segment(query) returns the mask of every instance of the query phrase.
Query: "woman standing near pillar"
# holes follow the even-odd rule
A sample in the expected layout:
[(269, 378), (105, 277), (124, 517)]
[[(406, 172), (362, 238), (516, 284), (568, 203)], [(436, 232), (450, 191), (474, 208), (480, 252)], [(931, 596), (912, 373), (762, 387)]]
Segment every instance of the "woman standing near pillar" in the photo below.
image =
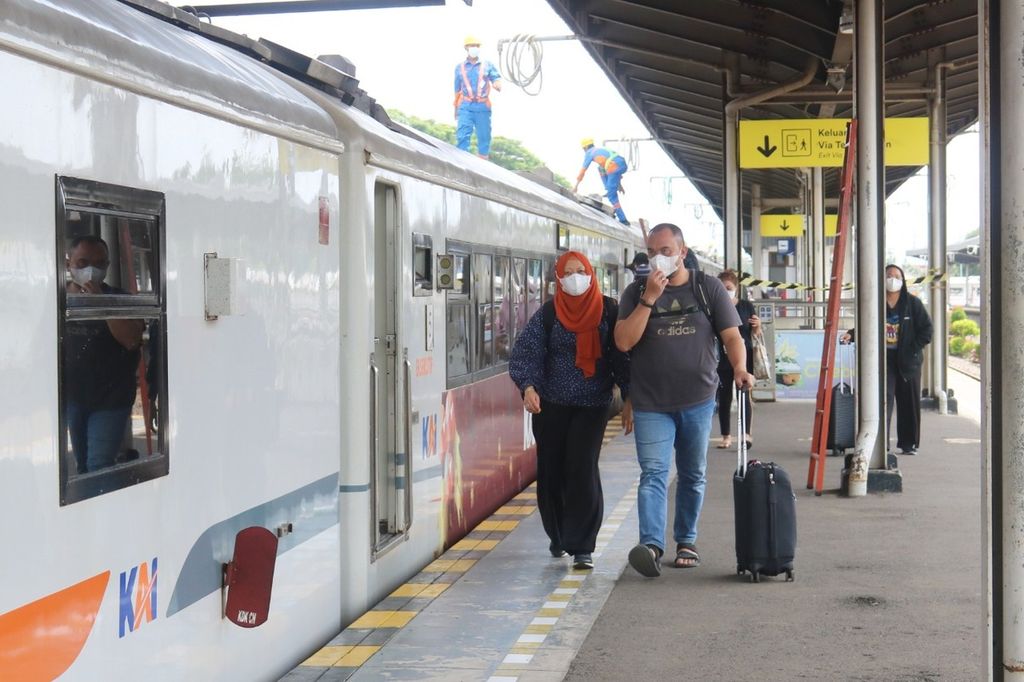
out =
[(537, 499), (543, 526), (550, 540), (549, 549), (554, 558), (573, 554), (575, 568), (593, 569), (592, 555), (603, 516), (603, 497), (598, 462), (614, 387), (617, 383), (624, 401), (623, 422), (627, 434), (632, 430), (632, 415), (628, 399), (629, 377), (628, 357), (616, 348), (612, 336), (617, 314), (617, 301), (602, 295), (591, 264), (581, 252), (568, 251), (559, 258), (555, 267), (558, 284), (555, 297), (534, 314), (516, 340), (509, 363), (510, 376), (522, 392), (525, 409), (531, 414), (538, 459)]
[[(886, 357), (887, 450), (894, 406), (897, 414), (897, 446), (905, 455), (916, 455), (920, 440), (921, 371), (924, 347), (932, 341), (933, 325), (925, 307), (919, 298), (910, 294), (906, 285), (904, 271), (898, 266), (890, 264), (885, 269), (886, 315), (883, 321)], [(850, 329), (842, 339), (843, 344), (854, 341), (854, 330)]]

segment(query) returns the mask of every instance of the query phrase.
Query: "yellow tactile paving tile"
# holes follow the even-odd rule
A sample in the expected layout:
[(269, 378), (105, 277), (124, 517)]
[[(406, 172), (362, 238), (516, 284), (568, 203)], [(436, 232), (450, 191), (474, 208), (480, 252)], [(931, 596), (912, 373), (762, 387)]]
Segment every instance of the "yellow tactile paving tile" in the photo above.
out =
[(549, 634), (552, 630), (554, 626), (552, 625), (534, 625), (530, 624), (525, 628), (524, 633), (529, 634)]
[(374, 654), (380, 650), (381, 646), (371, 645), (354, 645), (352, 650), (343, 656), (335, 665), (338, 667), (357, 667), (363, 664)]
[(536, 510), (536, 506), (530, 505), (504, 505), (494, 512), (494, 515), (528, 515)]
[(440, 595), (446, 589), (451, 585), (447, 583), (435, 583), (431, 584), (419, 583), (408, 583), (401, 586), (388, 596), (395, 597), (425, 597), (434, 598)]
[(405, 626), (418, 613), (414, 611), (395, 611), (377, 610), (367, 612), (349, 626), (352, 629), (393, 628), (400, 628)]
[(473, 530), (478, 531), (510, 531), (515, 530), (519, 523), (519, 521), (513, 520), (504, 520), (500, 521), (492, 520), (484, 520)]
[(437, 559), (423, 569), (423, 572), (432, 573), (459, 572), (464, 572), (470, 569), (477, 561), (473, 559), (461, 559), (455, 560), (441, 559)]
[(326, 646), (305, 661), (300, 665), (312, 667), (359, 667), (382, 647), (381, 646), (371, 645), (339, 645), (337, 646)]
[(465, 539), (460, 541), (451, 547), (452, 550), (461, 551), (490, 551), (498, 544), (498, 540), (469, 540)]

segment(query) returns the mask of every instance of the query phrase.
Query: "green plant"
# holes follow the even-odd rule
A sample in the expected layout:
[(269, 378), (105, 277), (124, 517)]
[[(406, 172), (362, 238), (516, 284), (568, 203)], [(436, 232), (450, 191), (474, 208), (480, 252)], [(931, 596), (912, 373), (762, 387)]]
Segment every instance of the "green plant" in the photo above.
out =
[(964, 353), (964, 347), (968, 340), (960, 336), (955, 336), (949, 340), (949, 354), (954, 356), (961, 357)]
[(962, 351), (961, 356), (968, 358), (972, 357), (977, 351), (979, 347), (979, 343), (969, 340), (965, 340), (962, 346)]
[(958, 307), (952, 310), (949, 319), (950, 324), (954, 323), (958, 321), (967, 319), (967, 315), (963, 309)]
[(966, 319), (954, 321), (950, 326), (950, 330), (953, 335), (957, 337), (976, 337), (980, 335), (980, 328), (978, 324), (972, 320)]

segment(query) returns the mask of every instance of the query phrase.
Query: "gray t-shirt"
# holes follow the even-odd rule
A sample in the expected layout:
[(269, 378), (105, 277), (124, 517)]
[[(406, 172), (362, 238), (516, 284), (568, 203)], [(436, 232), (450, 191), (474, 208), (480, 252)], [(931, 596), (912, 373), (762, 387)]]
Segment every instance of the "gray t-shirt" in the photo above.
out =
[[(735, 307), (720, 280), (712, 276), (703, 277), (716, 330), (698, 305), (693, 286), (694, 271), (690, 271), (690, 280), (680, 286), (669, 286), (657, 300), (642, 336), (631, 352), (631, 396), (634, 410), (660, 412), (676, 411), (712, 400), (718, 387), (716, 334), (730, 327), (739, 327), (740, 320)], [(637, 282), (625, 288), (620, 301), (618, 319), (623, 320), (631, 314), (637, 303)]]

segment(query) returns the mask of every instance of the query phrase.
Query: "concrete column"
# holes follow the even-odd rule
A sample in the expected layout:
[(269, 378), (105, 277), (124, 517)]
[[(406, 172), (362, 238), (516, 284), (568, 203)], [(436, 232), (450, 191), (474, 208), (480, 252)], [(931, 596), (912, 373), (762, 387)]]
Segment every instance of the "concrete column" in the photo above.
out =
[(751, 254), (753, 261), (752, 273), (754, 277), (759, 279), (763, 278), (764, 269), (763, 264), (764, 257), (763, 250), (763, 243), (760, 230), (761, 202), (761, 187), (757, 182), (751, 185)]
[(884, 432), (885, 372), (882, 319), (884, 302), (881, 286), (884, 252), (884, 176), (883, 153), (884, 134), (883, 53), (883, 13), (881, 0), (860, 0), (856, 6), (855, 55), (855, 98), (858, 127), (856, 191), (858, 248), (857, 255), (857, 303), (858, 411), (860, 417), (855, 456), (866, 458), (869, 468), (868, 487), (873, 473), (884, 472), (886, 465), (886, 448)]
[(982, 164), (986, 229), (983, 307), (983, 416), (991, 478), (990, 494), (992, 555), (990, 563), (993, 595), (993, 678), (999, 680), (1024, 680), (1024, 543), (1021, 532), (1024, 523), (1024, 461), (1019, 444), (1024, 440), (1024, 348), (1018, 331), (1024, 324), (1024, 300), (1017, 284), (1024, 269), (1024, 252), (1018, 247), (1024, 237), (1024, 213), (1021, 209), (1024, 180), (1024, 139), (1019, 129), (1024, 113), (1024, 60), (1024, 4), (1019, 0), (989, 0), (988, 9), (987, 44), (982, 52), (985, 90), (982, 96), (983, 129), (982, 148), (988, 155), (988, 164)]
[[(935, 69), (935, 94), (929, 101), (930, 153), (929, 172), (930, 233), (929, 244), (929, 266), (931, 270), (946, 270), (946, 149), (947, 141), (946, 118), (945, 83), (943, 68), (940, 64)], [(933, 282), (930, 286), (930, 311), (935, 331), (930, 350), (930, 393), (936, 400), (940, 413), (946, 414), (946, 360), (947, 356), (946, 315), (946, 282)]]

